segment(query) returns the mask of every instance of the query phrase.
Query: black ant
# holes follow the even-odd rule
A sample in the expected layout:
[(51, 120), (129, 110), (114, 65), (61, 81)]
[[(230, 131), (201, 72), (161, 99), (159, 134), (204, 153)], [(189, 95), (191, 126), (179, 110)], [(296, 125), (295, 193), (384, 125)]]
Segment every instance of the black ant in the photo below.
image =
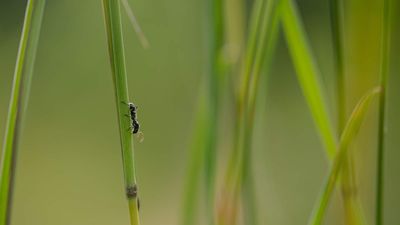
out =
[(132, 121), (132, 133), (134, 134), (138, 133), (139, 129), (140, 129), (140, 125), (138, 121), (137, 120), (137, 107), (132, 103), (128, 103), (130, 113), (130, 117)]
[(132, 103), (128, 103), (122, 102), (129, 106), (129, 109), (130, 115), (125, 115), (129, 117), (130, 117), (132, 123), (130, 128), (129, 128), (133, 134), (137, 134), (139, 135), (141, 140), (140, 143), (143, 139), (143, 135), (140, 131), (139, 133), (140, 126), (139, 122), (137, 120), (137, 109), (139, 108)]

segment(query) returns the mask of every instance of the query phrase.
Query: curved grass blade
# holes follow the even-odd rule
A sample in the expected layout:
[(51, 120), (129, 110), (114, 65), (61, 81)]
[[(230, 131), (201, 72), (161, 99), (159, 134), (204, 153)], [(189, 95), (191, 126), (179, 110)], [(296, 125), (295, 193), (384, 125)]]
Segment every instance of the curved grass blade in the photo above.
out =
[(130, 119), (125, 116), (129, 109), (126, 103), (129, 102), (128, 95), (128, 89), (125, 62), (123, 38), (122, 31), (119, 0), (102, 0), (108, 43), (110, 60), (116, 100), (116, 105), (118, 117), (123, 164), (124, 177), (125, 181), (126, 194), (128, 201), (131, 225), (140, 225), (138, 202), (138, 192), (136, 180), (134, 158), (134, 152), (132, 136), (130, 129)]
[(126, 12), (131, 24), (133, 27), (139, 39), (139, 40), (144, 48), (148, 48), (149, 47), (149, 43), (137, 20), (135, 14), (134, 14), (132, 9), (129, 4), (128, 0), (121, 0), (123, 6)]
[(12, 199), (13, 184), (15, 173), (16, 161), (19, 141), (22, 128), (24, 115), (28, 104), (29, 94), (39, 38), (45, 4), (45, 0), (28, 0), (22, 33), (18, 53), (10, 102), (3, 149), (3, 154), (1, 160), (0, 187), (0, 225), (10, 224), (10, 220)]
[(312, 215), (309, 222), (309, 225), (319, 225), (321, 224), (333, 190), (337, 182), (339, 173), (342, 168), (342, 166), (345, 162), (347, 153), (349, 146), (356, 136), (359, 130), (363, 120), (368, 110), (370, 104), (374, 97), (378, 95), (381, 91), (381, 87), (378, 87), (373, 89), (366, 94), (360, 100), (353, 111), (345, 127), (341, 137), (337, 153), (335, 157), (325, 184), (320, 196), (315, 207)]

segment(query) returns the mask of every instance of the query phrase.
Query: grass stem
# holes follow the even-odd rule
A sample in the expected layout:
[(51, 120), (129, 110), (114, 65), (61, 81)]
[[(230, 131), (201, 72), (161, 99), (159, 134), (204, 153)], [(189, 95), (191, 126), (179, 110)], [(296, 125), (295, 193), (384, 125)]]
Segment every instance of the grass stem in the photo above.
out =
[(205, 163), (204, 161), (206, 145), (205, 141), (208, 131), (208, 116), (209, 116), (207, 108), (208, 107), (206, 95), (205, 93), (206, 91), (205, 85), (202, 85), (199, 92), (195, 125), (194, 129), (193, 142), (190, 147), (189, 160), (184, 189), (183, 203), (182, 212), (181, 225), (195, 224), (195, 216), (198, 203), (199, 182), (199, 178), (203, 169)]
[(334, 61), (336, 72), (336, 77), (337, 99), (337, 125), (338, 134), (340, 135), (342, 131), (345, 124), (346, 114), (346, 101), (344, 69), (343, 48), (343, 16), (342, 0), (330, 0), (330, 8), (332, 36), (334, 57)]
[[(339, 137), (345, 125), (346, 113), (346, 99), (345, 78), (344, 59), (343, 36), (344, 25), (343, 10), (343, 4), (342, 0), (331, 0), (330, 3), (331, 26), (332, 32), (333, 49), (334, 61), (336, 72), (336, 83), (337, 105), (337, 134)], [(350, 153), (346, 155), (347, 158), (344, 163), (341, 174), (341, 185), (340, 183), (344, 207), (346, 224), (350, 225), (365, 224), (361, 206), (358, 195), (356, 180), (354, 169), (354, 163), (353, 154)]]
[(259, 79), (262, 67), (271, 62), (275, 47), (278, 34), (279, 8), (280, 0), (275, 0), (269, 1), (259, 0), (254, 3), (250, 21), (249, 34), (245, 54), (243, 57), (243, 64), (240, 76), (240, 85), (239, 94), (237, 97), (237, 122), (235, 130), (235, 145), (228, 166), (226, 185), (226, 190), (224, 194), (224, 200), (220, 208), (220, 213), (219, 224), (232, 224), (236, 223), (236, 215), (239, 197), (243, 192), (245, 224), (257, 225), (257, 216), (255, 198), (251, 168), (251, 146), (254, 115)]
[(382, 39), (381, 46), (382, 53), (381, 58), (381, 65), (380, 84), (382, 88), (382, 93), (380, 97), (379, 105), (378, 138), (377, 168), (376, 195), (376, 219), (375, 224), (380, 225), (384, 224), (384, 214), (383, 216), (384, 208), (384, 157), (385, 145), (386, 123), (387, 92), (387, 88), (389, 65), (390, 44), (391, 36), (391, 8), (390, 8), (392, 4), (391, 0), (384, 0), (383, 13), (384, 18), (383, 21)]
[(206, 0), (206, 13), (207, 39), (208, 55), (206, 68), (207, 78), (207, 119), (207, 131), (205, 136), (204, 163), (204, 171), (206, 202), (206, 209), (208, 224), (213, 225), (214, 223), (214, 209), (216, 168), (218, 124), (219, 105), (220, 91), (221, 87), (222, 69), (221, 53), (224, 42), (224, 33), (223, 0)]
[(108, 43), (110, 60), (116, 100), (116, 104), (120, 135), (123, 164), (125, 183), (126, 195), (128, 200), (131, 220), (131, 225), (140, 225), (139, 214), (138, 190), (136, 180), (134, 158), (134, 152), (132, 134), (130, 130), (131, 119), (125, 116), (125, 114), (129, 113), (129, 107), (125, 104), (129, 102), (128, 93), (127, 76), (126, 71), (124, 49), (120, 10), (120, 0), (102, 0)]

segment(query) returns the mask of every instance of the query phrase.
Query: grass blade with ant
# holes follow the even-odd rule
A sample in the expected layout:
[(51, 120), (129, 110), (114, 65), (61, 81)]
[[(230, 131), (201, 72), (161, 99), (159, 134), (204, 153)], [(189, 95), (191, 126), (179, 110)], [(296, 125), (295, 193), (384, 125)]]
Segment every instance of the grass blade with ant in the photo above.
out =
[(128, 112), (128, 107), (125, 103), (129, 102), (128, 97), (128, 90), (123, 39), (121, 21), (119, 0), (102, 0), (108, 43), (111, 68), (116, 100), (116, 104), (120, 136), (125, 184), (126, 194), (128, 201), (131, 225), (140, 225), (139, 214), (139, 205), (137, 193), (137, 187), (135, 170), (133, 141), (131, 132), (127, 132), (130, 128), (130, 119), (124, 115)]

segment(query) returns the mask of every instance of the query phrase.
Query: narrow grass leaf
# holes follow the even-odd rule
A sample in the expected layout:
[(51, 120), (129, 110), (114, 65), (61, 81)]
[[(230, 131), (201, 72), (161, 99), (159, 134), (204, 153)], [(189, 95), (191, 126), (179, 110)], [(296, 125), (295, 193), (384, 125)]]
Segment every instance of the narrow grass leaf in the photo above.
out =
[(128, 93), (127, 76), (126, 71), (124, 49), (120, 11), (120, 7), (119, 0), (102, 0), (103, 6), (104, 16), (108, 41), (110, 61), (116, 100), (116, 104), (120, 136), (123, 164), (125, 183), (126, 194), (128, 201), (131, 221), (131, 225), (140, 225), (138, 207), (138, 191), (136, 181), (134, 158), (134, 152), (132, 136), (130, 129), (131, 119), (125, 116), (129, 111), (127, 104), (129, 102)]
[[(237, 115), (238, 119), (235, 131), (236, 131), (235, 136), (240, 137), (239, 131), (242, 129), (238, 126), (243, 123), (242, 118), (243, 110), (245, 106), (245, 101), (249, 87), (251, 72), (251, 67), (254, 60), (257, 44), (259, 29), (260, 31), (261, 22), (265, 8), (266, 0), (255, 0), (250, 17), (247, 41), (245, 49), (245, 55), (241, 58), (243, 58), (243, 64), (240, 73), (239, 81), (240, 79), (239, 93), (237, 97)], [(237, 143), (233, 150), (228, 166), (227, 173), (227, 183), (231, 183), (234, 176), (238, 161), (239, 161), (239, 155), (240, 157), (238, 143)], [(235, 142), (239, 142), (237, 137)]]
[(206, 90), (203, 84), (199, 92), (198, 102), (196, 118), (194, 132), (194, 138), (189, 154), (189, 160), (187, 173), (185, 181), (184, 194), (183, 200), (182, 215), (181, 225), (195, 224), (195, 219), (196, 211), (198, 203), (199, 189), (199, 178), (203, 169), (204, 163), (204, 158), (205, 142), (207, 134), (208, 129), (207, 124), (208, 119), (206, 94), (204, 93)]
[(222, 66), (221, 53), (224, 43), (224, 27), (223, 0), (208, 0), (204, 2), (206, 7), (205, 14), (206, 12), (207, 42), (207, 49), (208, 51), (206, 63), (206, 69), (207, 77), (206, 82), (207, 98), (206, 102), (207, 106), (207, 129), (204, 141), (205, 142), (204, 155), (204, 170), (206, 214), (209, 225), (213, 225), (215, 221), (214, 216), (215, 192), (216, 162), (217, 164), (217, 146), (218, 124), (218, 117), (220, 109), (220, 105), (219, 101), (220, 95), (220, 90), (223, 84), (221, 83), (222, 77)]
[(135, 14), (134, 14), (132, 9), (129, 4), (128, 0), (121, 0), (123, 6), (126, 12), (130, 22), (134, 29), (138, 37), (140, 42), (144, 48), (148, 48), (149, 47), (149, 43), (136, 18)]
[(346, 97), (345, 88), (344, 68), (343, 49), (343, 29), (344, 31), (343, 22), (343, 11), (342, 0), (330, 0), (330, 9), (332, 37), (333, 46), (333, 50), (336, 78), (337, 100), (337, 125), (337, 132), (339, 136), (342, 131), (345, 124), (346, 112), (346, 102), (345, 95)]
[(310, 109), (320, 135), (323, 141), (324, 146), (330, 159), (334, 158), (337, 143), (335, 137), (328, 113), (328, 109), (323, 92), (323, 87), (320, 81), (320, 75), (314, 60), (308, 43), (306, 38), (306, 34), (303, 26), (295, 3), (291, 0), (282, 0), (285, 2), (283, 8), (282, 16), (283, 28), (295, 68), (297, 76), (301, 86), (302, 90)]
[(235, 145), (229, 163), (228, 167), (226, 184), (219, 210), (219, 224), (233, 224), (237, 222), (236, 217), (239, 197), (243, 192), (245, 223), (250, 225), (257, 224), (257, 216), (254, 190), (251, 170), (250, 166), (251, 152), (251, 142), (256, 95), (258, 88), (258, 82), (261, 72), (262, 67), (271, 61), (275, 47), (278, 33), (279, 7), (281, 1), (277, 0), (265, 1), (259, 0), (254, 3), (250, 23), (249, 34), (241, 72), (237, 111), (237, 123), (235, 133)]
[(257, 46), (257, 50), (254, 57), (254, 61), (251, 70), (251, 74), (249, 83), (248, 96), (246, 111), (246, 121), (245, 136), (242, 163), (243, 161), (243, 185), (244, 207), (246, 224), (253, 225), (257, 225), (257, 215), (256, 198), (253, 175), (251, 169), (251, 146), (254, 123), (254, 117), (256, 106), (256, 101), (260, 77), (262, 72), (262, 68), (266, 68), (265, 74), (269, 75), (269, 68), (272, 62), (273, 55), (275, 51), (278, 37), (278, 27), (281, 9), (280, 6), (281, 0), (272, 0), (267, 2), (267, 6), (265, 8), (265, 14), (262, 20), (261, 29), (259, 33), (259, 40)]
[(197, 176), (203, 172), (204, 178), (206, 214), (208, 224), (214, 224), (214, 210), (215, 188), (217, 145), (218, 122), (220, 90), (222, 86), (223, 62), (221, 59), (221, 53), (224, 42), (224, 25), (223, 4), (223, 0), (205, 0), (206, 35), (207, 57), (205, 66), (205, 70), (207, 75), (205, 85), (203, 84), (200, 92), (198, 109), (194, 140), (195, 145), (191, 147), (189, 167), (186, 180), (185, 191), (182, 214), (182, 224), (195, 224), (195, 213), (198, 202), (198, 195), (197, 191), (199, 188)]
[(247, 91), (249, 87), (250, 78), (251, 74), (251, 68), (254, 61), (255, 54), (257, 49), (257, 44), (259, 37), (259, 32), (261, 25), (265, 8), (266, 0), (255, 0), (250, 17), (246, 49), (245, 48), (244, 62), (242, 67), (241, 80), (241, 84), (239, 96), (239, 104), (245, 104), (241, 102), (243, 102)]
[(30, 89), (37, 49), (45, 4), (45, 0), (28, 0), (23, 27), (18, 53), (10, 102), (3, 149), (3, 154), (1, 160), (0, 185), (0, 225), (10, 224), (13, 185), (17, 156), (18, 146), (25, 112), (27, 108)]
[(358, 132), (368, 110), (370, 104), (374, 97), (378, 95), (381, 91), (381, 87), (378, 87), (373, 89), (363, 96), (358, 103), (352, 113), (342, 133), (337, 153), (334, 159), (328, 176), (323, 189), (319, 198), (314, 208), (314, 210), (309, 222), (309, 225), (321, 225), (323, 218), (334, 188), (337, 182), (339, 173), (346, 159), (347, 151), (351, 143), (355, 138)]

